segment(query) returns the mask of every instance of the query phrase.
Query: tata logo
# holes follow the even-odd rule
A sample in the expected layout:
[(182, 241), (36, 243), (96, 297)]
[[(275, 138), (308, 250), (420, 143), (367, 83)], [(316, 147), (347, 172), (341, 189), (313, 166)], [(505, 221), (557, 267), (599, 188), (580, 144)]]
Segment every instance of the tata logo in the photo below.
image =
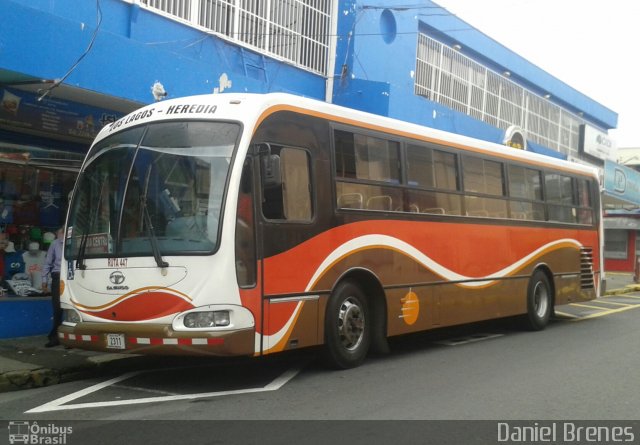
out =
[(127, 290), (130, 288), (127, 286), (122, 284), (126, 279), (124, 275), (121, 271), (115, 271), (110, 274), (109, 280), (114, 286), (107, 286), (107, 290)]
[(123, 273), (119, 271), (115, 271), (110, 274), (109, 279), (113, 284), (118, 285), (122, 284), (125, 280), (125, 277)]

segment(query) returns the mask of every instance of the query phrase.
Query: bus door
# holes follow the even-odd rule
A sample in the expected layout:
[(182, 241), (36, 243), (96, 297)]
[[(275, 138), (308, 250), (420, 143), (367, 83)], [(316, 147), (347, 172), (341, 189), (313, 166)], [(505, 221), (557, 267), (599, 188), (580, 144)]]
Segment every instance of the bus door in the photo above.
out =
[(256, 340), (255, 354), (260, 354), (262, 349), (261, 343), (262, 323), (262, 292), (259, 255), (257, 251), (258, 247), (256, 240), (257, 231), (256, 224), (256, 201), (255, 196), (258, 191), (256, 187), (256, 164), (250, 154), (244, 161), (237, 202), (235, 238), (235, 260), (236, 276), (242, 305), (251, 311), (255, 318)]
[(265, 354), (304, 346), (317, 345), (317, 297), (306, 294), (303, 270), (307, 254), (302, 243), (307, 239), (312, 228), (313, 212), (313, 197), (311, 183), (311, 153), (303, 148), (272, 144), (259, 144), (260, 192), (261, 201), (259, 207), (260, 220), (259, 237), (260, 241), (259, 256), (262, 260), (261, 277), (263, 292), (263, 330), (262, 347)]

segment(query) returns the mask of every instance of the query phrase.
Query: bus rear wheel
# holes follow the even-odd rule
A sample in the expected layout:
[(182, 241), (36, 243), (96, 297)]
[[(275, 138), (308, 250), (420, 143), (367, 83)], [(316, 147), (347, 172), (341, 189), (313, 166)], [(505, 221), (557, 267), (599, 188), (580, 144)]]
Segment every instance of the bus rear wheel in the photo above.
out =
[(340, 369), (352, 368), (361, 364), (367, 355), (371, 341), (371, 327), (368, 302), (361, 288), (351, 281), (346, 280), (337, 285), (329, 299), (325, 315), (325, 361), (329, 366)]
[(543, 330), (548, 324), (553, 308), (553, 298), (552, 289), (547, 276), (544, 272), (537, 270), (530, 279), (528, 287), (527, 298), (527, 312), (523, 319), (523, 325), (527, 330), (536, 331)]

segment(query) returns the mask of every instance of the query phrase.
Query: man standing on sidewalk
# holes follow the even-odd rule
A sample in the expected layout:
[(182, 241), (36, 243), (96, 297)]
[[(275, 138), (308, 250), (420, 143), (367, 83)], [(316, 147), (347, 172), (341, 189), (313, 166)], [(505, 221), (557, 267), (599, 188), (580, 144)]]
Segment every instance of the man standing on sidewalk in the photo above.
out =
[(53, 325), (48, 337), (49, 341), (44, 346), (51, 347), (59, 345), (57, 330), (62, 321), (62, 311), (60, 305), (60, 279), (61, 261), (63, 253), (63, 242), (64, 228), (60, 228), (56, 233), (56, 238), (51, 244), (48, 250), (42, 272), (43, 279), (42, 288), (44, 292), (48, 292), (48, 276), (51, 275), (51, 297), (53, 316)]

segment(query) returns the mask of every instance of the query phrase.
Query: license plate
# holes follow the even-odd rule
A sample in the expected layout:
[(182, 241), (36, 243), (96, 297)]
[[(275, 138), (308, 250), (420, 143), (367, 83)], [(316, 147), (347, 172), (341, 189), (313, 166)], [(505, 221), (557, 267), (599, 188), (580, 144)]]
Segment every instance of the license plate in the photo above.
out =
[(125, 349), (125, 335), (123, 334), (107, 334), (107, 343), (106, 347), (109, 349)]

